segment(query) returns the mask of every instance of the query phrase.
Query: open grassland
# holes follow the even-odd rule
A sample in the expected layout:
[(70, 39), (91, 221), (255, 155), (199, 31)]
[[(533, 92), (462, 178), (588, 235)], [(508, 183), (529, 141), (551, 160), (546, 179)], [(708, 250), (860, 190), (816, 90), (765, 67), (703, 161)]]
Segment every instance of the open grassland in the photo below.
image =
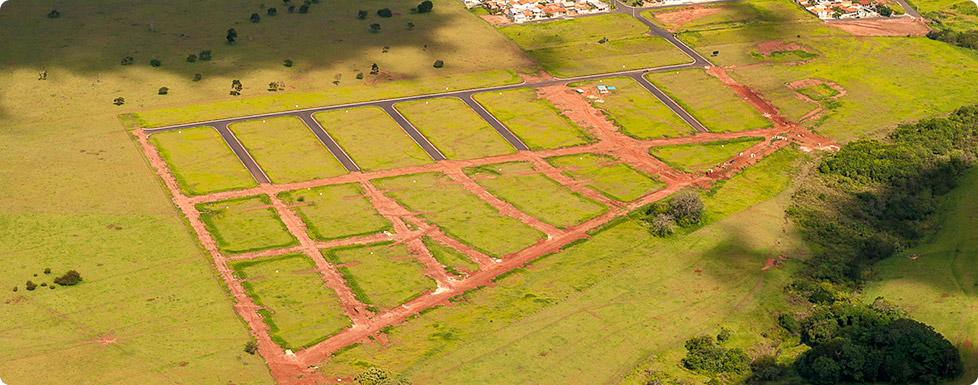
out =
[(671, 97), (712, 132), (732, 132), (769, 127), (773, 125), (757, 112), (754, 108), (744, 101), (732, 90), (723, 85), (718, 79), (706, 74), (704, 70), (694, 69), (684, 71), (649, 74), (645, 77)]
[(291, 254), (272, 258), (237, 262), (233, 266), (236, 277), (247, 280), (241, 284), (257, 305), (263, 308), (259, 311), (265, 323), (269, 325), (271, 338), (284, 349), (296, 350), (316, 343), (350, 325), (351, 321), (345, 315), (339, 299), (335, 292), (326, 287), (316, 268), (315, 263), (303, 254)]
[[(776, 325), (775, 313), (789, 308), (780, 290), (790, 279), (791, 269), (760, 270), (768, 257), (783, 253), (794, 255), (805, 248), (793, 227), (782, 218), (791, 193), (778, 194), (776, 189), (747, 193), (737, 186), (757, 183), (751, 176), (741, 173), (720, 189), (735, 188), (734, 211), (747, 210), (715, 222), (691, 234), (667, 238), (655, 238), (639, 223), (625, 220), (593, 235), (592, 239), (532, 262), (532, 269), (518, 270), (496, 281), (494, 286), (471, 292), (450, 306), (431, 310), (409, 323), (390, 329), (387, 346), (360, 345), (342, 352), (320, 366), (323, 372), (341, 376), (374, 364), (407, 374), (417, 384), (549, 383), (618, 383), (637, 367), (654, 361), (666, 372), (702, 383), (707, 378), (691, 375), (676, 366), (683, 341), (694, 335), (716, 333), (721, 324), (735, 330), (734, 346), (750, 340), (763, 340), (762, 333)], [(760, 174), (775, 175), (781, 184), (790, 184), (794, 170), (766, 159), (758, 165)], [(758, 217), (777, 219), (757, 222)], [(670, 362), (652, 357), (669, 357)]]
[[(978, 311), (974, 310), (978, 298), (978, 271), (974, 268), (978, 263), (978, 227), (974, 226), (978, 209), (978, 197), (974, 194), (978, 186), (978, 170), (973, 169), (959, 181), (959, 186), (949, 194), (939, 210), (939, 230), (923, 243), (878, 263), (875, 268), (876, 281), (868, 284), (863, 298), (868, 300), (881, 296), (907, 309), (913, 318), (932, 326), (960, 349), (967, 371), (962, 379), (969, 381), (978, 374), (978, 349), (974, 346), (978, 339)], [(911, 254), (919, 255), (917, 259), (906, 258)]]
[(563, 174), (585, 183), (591, 188), (610, 198), (625, 202), (631, 201), (647, 194), (660, 189), (666, 185), (624, 163), (608, 164), (619, 161), (611, 156), (596, 154), (582, 154), (548, 158), (548, 162), (555, 167), (568, 169)]
[(575, 192), (540, 173), (536, 173), (530, 164), (524, 162), (495, 164), (469, 168), (463, 170), (480, 185), (487, 188), (490, 193), (512, 204), (518, 209), (545, 222), (561, 228), (573, 226), (607, 211), (607, 207), (602, 204)]
[(257, 183), (252, 176), (216, 131), (210, 127), (197, 127), (177, 131), (161, 133), (151, 136), (151, 140), (167, 163), (183, 192), (188, 195), (196, 195), (222, 191), (255, 187)]
[(920, 6), (920, 11), (926, 18), (940, 22), (939, 27), (946, 28), (959, 32), (964, 32), (970, 30), (978, 30), (978, 5), (972, 1), (968, 0), (961, 1), (947, 0), (939, 0), (935, 1), (916, 1)]
[(751, 146), (763, 140), (763, 138), (752, 137), (706, 143), (671, 145), (650, 148), (650, 154), (675, 168), (692, 173), (702, 173), (734, 157)]
[(689, 58), (666, 40), (655, 36), (642, 36), (649, 31), (646, 26), (628, 15), (611, 14), (506, 27), (499, 29), (528, 53), (532, 57), (538, 60), (546, 71), (556, 76), (567, 77), (653, 67), (691, 62)]
[(626, 78), (615, 78), (570, 84), (571, 87), (592, 87), (599, 85), (613, 86), (617, 89), (598, 96), (604, 101), (599, 103), (592, 99), (592, 105), (601, 110), (618, 126), (621, 132), (631, 137), (642, 139), (679, 136), (694, 133), (693, 129), (667, 107), (632, 79)]
[(702, 5), (701, 8), (710, 9), (709, 14), (680, 24), (672, 22), (671, 18), (659, 16), (673, 14), (682, 9), (682, 7), (643, 11), (642, 16), (667, 29), (683, 31), (722, 29), (754, 24), (778, 23), (805, 20), (816, 20), (816, 17), (799, 6), (783, 0), (757, 0), (749, 1)]
[(390, 242), (370, 245), (343, 247), (324, 250), (323, 254), (332, 264), (339, 265), (338, 269), (360, 302), (382, 308), (390, 309), (419, 296), (425, 291), (434, 290), (436, 286), (435, 281), (424, 274), (423, 267), (403, 244), (395, 245)]
[(402, 103), (397, 104), (396, 108), (449, 159), (457, 160), (472, 159), (512, 153), (517, 151), (507, 142), (477, 114), (460, 100), (455, 98), (442, 98), (430, 100)]
[(410, 210), (419, 213), (420, 217), (444, 230), (448, 235), (488, 255), (499, 258), (529, 246), (546, 235), (513, 218), (500, 215), (498, 211), (440, 173), (425, 173), (396, 177), (377, 179), (370, 181), (380, 189), (387, 190), (385, 194), (393, 198)]
[(230, 253), (240, 253), (278, 247), (283, 247), (298, 244), (297, 240), (288, 230), (277, 214), (274, 208), (270, 207), (271, 203), (267, 195), (256, 196), (198, 204), (197, 209), (201, 211), (201, 219), (204, 223), (222, 251)]
[(302, 121), (295, 117), (280, 117), (276, 118), (234, 123), (229, 128), (244, 146), (264, 171), (273, 183), (285, 183), (324, 178), (346, 174), (346, 170), (305, 125)]
[(316, 113), (314, 117), (337, 143), (344, 149), (363, 171), (371, 171), (389, 169), (431, 163), (432, 159), (382, 109), (374, 107), (363, 107), (351, 109)]
[(449, 247), (439, 243), (426, 236), (422, 238), (425, 246), (435, 259), (444, 266), (447, 272), (458, 276), (462, 276), (478, 270), (478, 265), (470, 260), (467, 256)]
[(534, 150), (567, 147), (589, 143), (594, 140), (590, 135), (561, 114), (550, 102), (537, 96), (537, 92), (532, 89), (521, 89), (510, 91), (481, 93), (474, 96), (475, 100), (481, 104), (494, 116), (522, 140), (529, 148)]
[(306, 225), (310, 237), (319, 240), (329, 240), (375, 233), (392, 230), (392, 224), (379, 214), (368, 197), (364, 196), (364, 192), (360, 185), (353, 183), (346, 184), (322, 186), (301, 190), (282, 192), (278, 196), (297, 213)]
[[(756, 165), (748, 168), (734, 177), (719, 184), (704, 194), (705, 209), (703, 213), (703, 222), (710, 223), (742, 210), (756, 202), (755, 197), (782, 191), (790, 187), (793, 178), (811, 161), (810, 157), (790, 147), (786, 147), (779, 150), (765, 158)], [(765, 219), (773, 221), (779, 221), (783, 212)], [(764, 167), (757, 167), (763, 164)]]

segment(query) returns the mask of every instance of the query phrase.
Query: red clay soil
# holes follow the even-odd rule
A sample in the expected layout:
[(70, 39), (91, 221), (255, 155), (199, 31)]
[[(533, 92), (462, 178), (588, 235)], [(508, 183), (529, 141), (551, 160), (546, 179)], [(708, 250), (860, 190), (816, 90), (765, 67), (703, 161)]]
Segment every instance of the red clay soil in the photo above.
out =
[(796, 98), (810, 103), (817, 104), (816, 108), (799, 118), (799, 122), (811, 118), (817, 119), (820, 115), (824, 107), (821, 102), (814, 100), (796, 90), (817, 86), (823, 84), (839, 92), (838, 94), (830, 98), (834, 100), (842, 97), (846, 95), (847, 91), (842, 87), (836, 83), (820, 79), (810, 78), (790, 82), (787, 87), (793, 90)]
[(931, 30), (922, 19), (918, 19), (907, 17), (901, 17), (892, 19), (880, 20), (859, 20), (835, 22), (828, 22), (824, 24), (844, 31), (853, 35), (862, 36), (924, 36)]
[(761, 54), (765, 57), (769, 57), (771, 53), (776, 52), (782, 51), (807, 50), (799, 44), (793, 42), (787, 44), (781, 41), (771, 41), (757, 44), (757, 48), (760, 54)]
[(706, 8), (699, 6), (692, 6), (673, 11), (663, 12), (654, 14), (655, 19), (661, 22), (668, 29), (673, 32), (677, 30), (683, 25), (691, 21), (719, 12), (724, 8), (720, 7)]

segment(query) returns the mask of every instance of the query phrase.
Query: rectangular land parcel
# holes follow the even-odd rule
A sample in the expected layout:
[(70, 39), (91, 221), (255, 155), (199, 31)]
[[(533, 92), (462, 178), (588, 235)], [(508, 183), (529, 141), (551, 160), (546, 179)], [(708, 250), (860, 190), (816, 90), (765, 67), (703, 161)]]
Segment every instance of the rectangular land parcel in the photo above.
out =
[(282, 117), (234, 123), (229, 126), (230, 129), (265, 172), (273, 183), (284, 183), (331, 177), (341, 175), (347, 172), (301, 120), (293, 116)]
[(484, 106), (491, 114), (516, 135), (532, 150), (549, 149), (574, 146), (590, 143), (593, 139), (590, 135), (572, 122), (558, 111), (549, 101), (537, 97), (537, 92), (533, 89), (519, 89), (509, 91), (481, 93), (474, 95), (474, 100)]
[(183, 192), (188, 195), (198, 195), (222, 191), (254, 187), (258, 184), (216, 130), (211, 127), (198, 127), (160, 133), (152, 135), (150, 139), (168, 165)]
[(392, 224), (379, 214), (360, 185), (354, 183), (322, 186), (306, 189), (283, 192), (277, 196), (297, 213), (307, 226), (308, 235), (313, 239), (322, 241), (375, 233), (392, 230)]
[(216, 241), (220, 250), (229, 253), (241, 253), (278, 247), (284, 247), (298, 244), (296, 237), (290, 233), (274, 208), (270, 207), (271, 201), (267, 195), (254, 196), (199, 204), (195, 206), (201, 213), (200, 218), (205, 224), (207, 229)]
[(507, 142), (477, 114), (460, 100), (455, 98), (439, 98), (429, 100), (400, 103), (394, 106), (403, 115), (449, 159), (458, 160), (472, 159), (512, 153), (517, 151)]
[(436, 289), (436, 285), (434, 280), (426, 276), (423, 267), (414, 257), (404, 244), (385, 243), (340, 247), (323, 250), (324, 257), (333, 264), (340, 266), (338, 269), (360, 302), (386, 309), (391, 309), (420, 296), (423, 292)]
[(387, 113), (376, 107), (360, 107), (356, 108), (316, 113), (312, 115), (363, 171), (372, 171), (427, 164), (433, 161)]

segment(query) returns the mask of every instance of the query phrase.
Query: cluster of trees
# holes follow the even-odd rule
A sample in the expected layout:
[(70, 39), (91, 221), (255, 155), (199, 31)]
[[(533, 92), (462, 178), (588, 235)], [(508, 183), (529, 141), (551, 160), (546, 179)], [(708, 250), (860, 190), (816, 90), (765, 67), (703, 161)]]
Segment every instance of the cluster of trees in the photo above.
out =
[(657, 202), (645, 211), (643, 220), (650, 226), (650, 231), (657, 236), (666, 236), (674, 233), (677, 227), (691, 227), (700, 223), (704, 206), (703, 202), (699, 194), (689, 190), (683, 190), (667, 202)]
[(978, 50), (978, 30), (970, 30), (962, 32), (958, 32), (945, 28), (931, 30), (927, 35), (928, 38), (941, 41), (963, 47)]
[(238, 80), (236, 79), (232, 81), (230, 95), (233, 96), (239, 96), (241, 91), (242, 91), (243, 87), (242, 83)]
[(716, 337), (705, 335), (691, 338), (684, 343), (688, 353), (681, 361), (684, 367), (697, 373), (715, 376), (726, 373), (737, 374), (747, 372), (750, 367), (751, 359), (741, 348), (727, 348), (722, 345), (731, 337), (731, 330), (725, 328)]
[[(79, 273), (74, 270), (70, 270), (64, 274), (54, 279), (54, 283), (55, 283), (61, 286), (72, 286), (80, 283), (82, 279)], [(27, 280), (24, 287), (29, 291), (33, 291), (40, 287), (48, 287), (53, 290), (55, 288), (54, 284), (49, 286), (46, 282), (43, 282), (39, 285), (31, 280)], [(43, 272), (47, 276), (53, 271), (49, 268), (45, 268)], [(14, 292), (18, 292), (18, 288), (16, 285), (13, 289)], [(34, 277), (39, 277), (35, 272)]]
[(376, 367), (372, 367), (353, 376), (353, 381), (358, 385), (411, 385), (412, 383), (409, 379), (396, 375), (388, 370)]

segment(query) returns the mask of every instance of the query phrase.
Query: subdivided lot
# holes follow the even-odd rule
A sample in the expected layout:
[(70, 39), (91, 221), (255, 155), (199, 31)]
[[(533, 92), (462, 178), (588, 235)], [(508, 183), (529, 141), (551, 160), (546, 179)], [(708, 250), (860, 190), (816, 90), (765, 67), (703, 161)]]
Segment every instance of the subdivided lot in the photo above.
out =
[(722, 84), (720, 80), (709, 75), (700, 69), (691, 69), (682, 71), (651, 74), (646, 75), (647, 79), (653, 83), (672, 98), (711, 131), (716, 132), (731, 132), (770, 127), (772, 123), (759, 114), (756, 110), (732, 90)]
[(400, 103), (394, 106), (449, 159), (456, 159), (465, 160), (512, 153), (517, 151), (507, 142), (477, 114), (462, 101), (455, 98), (441, 98), (421, 101)]
[(444, 245), (424, 235), (422, 239), (425, 246), (435, 259), (437, 261), (445, 267), (446, 271), (457, 276), (462, 276), (477, 271), (479, 268), (477, 264), (473, 262), (464, 254), (450, 247)]
[(197, 127), (174, 131), (154, 134), (149, 138), (168, 165), (183, 192), (188, 195), (198, 195), (221, 191), (249, 188), (258, 184), (217, 132), (212, 127)]
[(201, 212), (200, 218), (205, 224), (207, 229), (216, 241), (220, 250), (229, 253), (241, 253), (277, 247), (284, 247), (298, 244), (297, 240), (289, 231), (278, 215), (267, 195), (261, 195), (227, 200), (197, 204), (196, 208)]
[(271, 258), (236, 262), (232, 264), (236, 276), (243, 280), (242, 285), (255, 303), (263, 309), (257, 310), (269, 328), (270, 337), (284, 349), (297, 350), (317, 343), (351, 325), (350, 319), (345, 315), (338, 296), (334, 291), (326, 287), (313, 261), (303, 254), (290, 254)]
[(589, 134), (565, 117), (548, 101), (538, 97), (536, 89), (520, 89), (508, 91), (483, 93), (474, 95), (474, 99), (481, 104), (493, 115), (523, 141), (529, 148), (534, 150), (560, 148), (591, 143), (594, 139)]
[(390, 309), (419, 296), (424, 292), (435, 289), (436, 285), (434, 280), (426, 276), (422, 266), (403, 244), (396, 245), (390, 242), (376, 244), (342, 247), (323, 250), (324, 257), (331, 263), (336, 265), (358, 300), (366, 304), (381, 308)]
[(448, 235), (490, 256), (499, 258), (532, 245), (546, 235), (512, 217), (500, 215), (499, 211), (469, 192), (443, 174), (432, 172), (372, 180), (371, 182), (381, 189), (386, 190), (385, 194), (393, 198), (410, 210), (419, 213), (420, 217), (442, 229)]
[(607, 211), (607, 207), (600, 203), (571, 190), (537, 171), (527, 162), (512, 162), (467, 168), (463, 171), (495, 196), (510, 203), (523, 212), (560, 228), (566, 228), (580, 223)]
[(588, 153), (590, 154), (570, 155), (545, 159), (555, 167), (565, 169), (562, 173), (577, 180), (584, 182), (589, 187), (598, 191), (608, 197), (619, 201), (628, 202), (647, 194), (663, 188), (666, 184), (639, 171), (611, 156)]
[(232, 124), (228, 127), (245, 147), (273, 183), (285, 183), (338, 176), (348, 172), (299, 118), (289, 116), (283, 117), (242, 122)]
[(627, 15), (611, 14), (542, 23), (506, 27), (499, 29), (528, 53), (532, 57), (538, 60), (547, 72), (557, 76), (567, 77), (687, 63), (692, 60), (666, 40), (655, 36), (643, 36), (649, 30), (644, 24)]
[(622, 77), (569, 84), (570, 87), (585, 88), (592, 88), (599, 85), (616, 87), (607, 93), (596, 95), (601, 99), (589, 99), (593, 106), (603, 111), (619, 128), (621, 132), (633, 138), (644, 139), (679, 136), (694, 133), (692, 128), (654, 96), (632, 79)]
[(793, 3), (781, 0), (757, 0), (755, 1), (744, 1), (698, 6), (694, 8), (686, 7), (680, 7), (652, 10), (642, 12), (642, 16), (667, 29), (684, 31), (729, 28), (747, 24), (774, 23), (804, 20), (814, 20), (815, 16)]
[(753, 145), (764, 140), (759, 137), (745, 137), (731, 140), (725, 140), (706, 143), (697, 143), (683, 144), (654, 147), (650, 149), (650, 154), (674, 168), (693, 173), (702, 173), (736, 156)]
[(378, 107), (361, 107), (344, 110), (340, 110), (316, 113), (314, 117), (337, 143), (345, 150), (363, 171), (372, 171), (427, 164), (433, 161), (395, 121)]
[(392, 224), (376, 210), (360, 185), (355, 183), (332, 185), (283, 192), (277, 195), (297, 213), (307, 226), (307, 232), (311, 238), (319, 240), (329, 240), (375, 233), (392, 230)]

